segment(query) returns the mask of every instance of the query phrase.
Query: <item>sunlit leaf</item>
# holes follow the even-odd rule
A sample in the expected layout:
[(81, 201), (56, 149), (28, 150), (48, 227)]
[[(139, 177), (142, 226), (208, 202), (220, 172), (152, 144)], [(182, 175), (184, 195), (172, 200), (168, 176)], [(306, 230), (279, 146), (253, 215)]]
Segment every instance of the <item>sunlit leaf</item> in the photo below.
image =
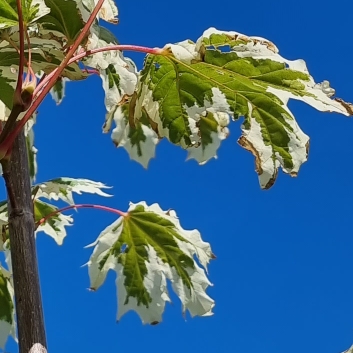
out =
[(57, 35), (59, 33), (65, 36), (66, 45), (71, 45), (83, 27), (84, 23), (78, 11), (76, 1), (72, 0), (45, 0), (46, 5), (51, 9), (50, 13), (43, 17), (38, 20), (41, 26), (40, 30), (44, 33), (47, 32), (55, 33)]
[(65, 227), (73, 225), (73, 217), (65, 215), (57, 212), (59, 208), (48, 203), (44, 202), (40, 200), (35, 200), (34, 204), (34, 208), (35, 222), (38, 222), (42, 219), (50, 215), (50, 217), (46, 219), (46, 221), (40, 224), (37, 229), (35, 233), (42, 231), (48, 235), (53, 238), (58, 245), (62, 245), (63, 241), (67, 234)]
[[(58, 67), (64, 57), (64, 53), (60, 50), (49, 47), (42, 46), (37, 48), (36, 52), (32, 54), (32, 69), (37, 73), (43, 72), (48, 74)], [(17, 52), (12, 48), (6, 45), (0, 52), (0, 72), (2, 76), (11, 86), (14, 85), (17, 79), (18, 72), (19, 58)], [(73, 63), (64, 70), (62, 76), (74, 80), (81, 80), (87, 78), (88, 74), (82, 71), (77, 63)], [(7, 106), (9, 103), (12, 108), (12, 102), (10, 99), (11, 89), (6, 87), (1, 86), (1, 89), (6, 89), (4, 98), (7, 98), (7, 100), (2, 99)]]
[[(166, 302), (170, 302), (167, 286), (167, 279), (171, 282), (173, 290), (181, 300), (183, 314), (188, 310), (192, 316), (206, 316), (211, 315), (214, 302), (205, 292), (210, 283), (206, 276), (205, 271), (209, 262), (214, 256), (211, 251), (210, 245), (202, 240), (200, 234), (197, 230), (187, 231), (182, 228), (174, 211), (163, 211), (156, 203), (148, 207), (144, 201), (137, 204), (131, 204), (127, 214), (116, 221), (105, 229), (99, 236), (95, 243), (91, 244), (95, 249), (88, 263), (91, 289), (95, 290), (99, 288), (105, 280), (108, 270), (113, 269), (117, 274), (117, 284), (118, 310), (117, 319), (119, 320), (123, 314), (130, 310), (136, 311), (140, 317), (143, 323), (155, 324), (161, 321)], [(203, 270), (196, 261), (195, 256), (204, 268)]]
[(65, 90), (66, 82), (69, 80), (66, 78), (59, 78), (56, 82), (53, 87), (50, 91), (50, 93), (52, 97), (58, 106), (60, 104), (65, 96)]
[[(41, 200), (43, 198), (56, 201), (61, 200), (71, 205), (74, 205), (73, 193), (80, 194), (84, 193), (95, 194), (106, 197), (111, 196), (101, 190), (109, 188), (104, 184), (85, 179), (63, 178), (52, 179), (47, 182), (35, 185), (31, 191), (35, 199), (34, 204), (35, 220), (38, 225), (37, 232), (43, 231), (54, 239), (60, 246), (67, 234), (65, 227), (73, 225), (73, 218), (58, 212), (59, 208), (56, 206)], [(43, 219), (47, 220), (44, 222), (39, 222)]]
[[(97, 19), (102, 19), (106, 21), (114, 24), (118, 23), (117, 14), (118, 16), (118, 10), (115, 4), (114, 0), (105, 0), (98, 14)], [(88, 19), (90, 14), (98, 3), (98, 0), (75, 0), (85, 22), (87, 22)]]
[(147, 168), (149, 162), (155, 155), (155, 148), (159, 140), (158, 136), (151, 126), (147, 119), (141, 119), (135, 124), (129, 124), (128, 109), (127, 107), (117, 107), (113, 112), (113, 116), (116, 127), (112, 130), (112, 140), (117, 147), (123, 147), (129, 154), (130, 158), (138, 162)]
[[(3, 77), (0, 76), (0, 95), (1, 99), (0, 104), (0, 120), (4, 120), (5, 116), (9, 116), (9, 110), (7, 110), (12, 108), (13, 100), (14, 89), (11, 85), (10, 83), (16, 82), (12, 80), (7, 78)], [(0, 75), (1, 73), (1, 67), (0, 69)]]
[(13, 297), (14, 293), (9, 271), (8, 271), (0, 265), (0, 348), (4, 349), (7, 340), (9, 336), (13, 336), (16, 340), (16, 331), (14, 313), (14, 308)]
[(223, 32), (211, 28), (195, 43), (189, 41), (165, 45), (164, 55), (148, 55), (141, 73), (141, 82), (136, 93), (137, 97), (129, 112), (134, 118), (135, 124), (142, 115), (143, 110), (149, 121), (153, 121), (157, 126), (155, 130), (159, 137), (166, 137), (173, 143), (189, 150), (189, 158), (193, 158), (202, 163), (215, 156), (221, 141), (228, 136), (228, 127), (229, 117), (235, 120), (244, 116), (243, 133), (238, 143), (253, 153), (256, 159), (256, 167), (262, 188), (269, 188), (275, 181), (279, 167), (292, 176), (296, 176), (302, 163), (307, 160), (309, 137), (302, 132), (288, 108), (287, 103), (289, 98), (300, 100), (321, 111), (337, 112), (346, 115), (353, 115), (352, 105), (337, 98), (333, 98), (334, 92), (327, 81), (317, 85), (310, 75), (303, 60), (290, 61), (281, 57), (273, 43), (261, 38), (245, 36), (236, 32)]
[[(23, 19), (25, 24), (29, 24), (35, 21), (49, 13), (50, 9), (46, 6), (44, 0), (22, 0), (22, 5)], [(0, 29), (16, 26), (18, 25), (18, 16), (17, 5), (15, 0), (1, 0), (0, 5)]]
[[(105, 103), (108, 114), (112, 114), (116, 107), (124, 103), (125, 100), (134, 93), (138, 80), (135, 64), (129, 59), (124, 57), (121, 51), (113, 50), (112, 51), (108, 51), (97, 53), (85, 59), (84, 63), (88, 66), (96, 69), (99, 71), (105, 93)], [(98, 26), (94, 26), (88, 39), (86, 50), (91, 50), (116, 45), (117, 41), (115, 37), (108, 31)]]
[[(49, 8), (46, 4), (44, 0), (22, 0), (22, 7), (24, 22), (28, 25), (36, 21), (46, 15), (53, 10), (51, 9), (53, 8)], [(8, 1), (13, 2), (13, 0)]]
[(86, 179), (77, 179), (65, 177), (61, 178), (53, 179), (47, 182), (36, 185), (33, 189), (37, 198), (43, 197), (50, 200), (61, 200), (71, 205), (74, 205), (73, 194), (74, 193), (80, 194), (85, 193), (95, 194), (107, 197), (112, 195), (109, 195), (101, 190), (109, 188), (109, 187), (100, 182), (96, 182)]

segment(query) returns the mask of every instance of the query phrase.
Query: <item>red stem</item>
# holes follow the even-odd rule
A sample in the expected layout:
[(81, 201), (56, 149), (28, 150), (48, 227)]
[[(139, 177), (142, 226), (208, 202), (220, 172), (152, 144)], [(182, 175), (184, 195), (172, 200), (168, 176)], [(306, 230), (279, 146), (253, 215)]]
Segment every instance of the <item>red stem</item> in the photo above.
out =
[(89, 50), (78, 54), (70, 59), (69, 64), (70, 64), (75, 61), (82, 59), (84, 57), (97, 53), (106, 51), (117, 50), (121, 51), (125, 50), (138, 52), (142, 52), (144, 53), (157, 55), (162, 53), (162, 49), (158, 48), (151, 48), (142, 46), (130, 45), (110, 45), (112, 46), (108, 46), (100, 48)]
[[(74, 56), (69, 60), (68, 65), (69, 65), (87, 56), (95, 54), (101, 52), (116, 50), (122, 51), (125, 50), (157, 55), (160, 54), (162, 50), (158, 48), (152, 48), (140, 46), (130, 45), (111, 45), (113, 46), (108, 46), (87, 51), (82, 52)], [(34, 93), (34, 97), (38, 94), (39, 91), (47, 84), (51, 77), (55, 75), (57, 69), (49, 74), (42, 82), (38, 84)], [(34, 106), (36, 103), (36, 99), (34, 98)], [(27, 114), (26, 114), (23, 119), (26, 119)]]
[(121, 211), (116, 209), (105, 206), (90, 204), (75, 204), (77, 205), (72, 205), (64, 207), (55, 211), (50, 213), (38, 221), (36, 225), (37, 227), (53, 216), (59, 213), (61, 213), (67, 210), (77, 208), (89, 208), (98, 209), (114, 213), (120, 215), (118, 216), (126, 217), (127, 213)]

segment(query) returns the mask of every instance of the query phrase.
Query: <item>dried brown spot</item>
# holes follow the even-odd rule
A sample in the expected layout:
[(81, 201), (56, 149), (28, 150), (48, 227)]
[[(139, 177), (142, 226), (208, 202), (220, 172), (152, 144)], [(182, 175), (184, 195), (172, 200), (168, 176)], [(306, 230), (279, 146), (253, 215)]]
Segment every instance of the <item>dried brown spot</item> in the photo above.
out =
[(131, 96), (127, 94), (124, 94), (118, 104), (120, 106), (124, 105), (125, 103), (129, 102), (129, 101), (131, 97)]
[(245, 136), (241, 136), (238, 140), (238, 144), (248, 151), (252, 153), (254, 155), (255, 159), (255, 169), (258, 175), (261, 175), (263, 172), (263, 170), (261, 166), (261, 161), (259, 153), (255, 148), (252, 143), (247, 140)]
[[(238, 40), (248, 42), (252, 41), (251, 40), (251, 38), (245, 35), (236, 35), (232, 38), (234, 38), (234, 40)], [(230, 35), (229, 37), (231, 38)]]
[(148, 116), (148, 120), (151, 127), (153, 131), (157, 134), (159, 138), (161, 138), (159, 134), (158, 128), (158, 124), (154, 121)]
[[(100, 12), (101, 12), (103, 18), (105, 19), (107, 16), (107, 12), (105, 8), (101, 8)], [(116, 18), (112, 18), (107, 20), (108, 22), (114, 24), (116, 24), (120, 21)]]
[(108, 22), (115, 25), (119, 23), (119, 19), (115, 18), (111, 19), (108, 21)]
[(173, 55), (171, 47), (165, 47), (161, 49), (160, 54), (164, 56), (169, 56)]
[(278, 53), (278, 49), (275, 45), (275, 44), (269, 41), (261, 40), (257, 39), (253, 39), (254, 43), (259, 43), (266, 46), (267, 48), (268, 49), (275, 53)]
[(267, 40), (255, 38), (256, 37), (249, 37), (245, 35), (241, 35), (229, 36), (228, 34), (228, 37), (232, 39), (237, 40), (248, 42), (252, 42), (256, 45), (258, 43), (259, 43), (266, 46), (268, 49), (275, 53), (278, 53), (278, 49), (273, 42)]
[(308, 156), (310, 148), (310, 140), (308, 140), (305, 146), (306, 150), (306, 158), (308, 158)]
[(349, 115), (352, 116), (353, 114), (353, 104), (346, 102), (343, 100), (339, 98), (335, 98), (335, 101), (339, 102), (346, 110)]
[(275, 171), (274, 176), (271, 178), (270, 179), (266, 185), (265, 185), (263, 189), (267, 190), (271, 188), (274, 184), (276, 180), (277, 176), (277, 171)]
[(199, 53), (200, 61), (202, 61), (203, 63), (204, 59), (206, 53), (206, 49), (204, 45), (202, 45), (199, 50)]
[(159, 324), (159, 321), (154, 321), (150, 323), (150, 324), (154, 326), (155, 325)]
[[(241, 136), (238, 140), (238, 144), (248, 151), (252, 153), (255, 158), (255, 170), (259, 176), (263, 174), (263, 170), (261, 164), (261, 159), (259, 153), (250, 141), (247, 140), (245, 136)], [(278, 172), (275, 170), (272, 176), (267, 183), (263, 188), (263, 189), (267, 189), (271, 188), (274, 184), (276, 180)]]

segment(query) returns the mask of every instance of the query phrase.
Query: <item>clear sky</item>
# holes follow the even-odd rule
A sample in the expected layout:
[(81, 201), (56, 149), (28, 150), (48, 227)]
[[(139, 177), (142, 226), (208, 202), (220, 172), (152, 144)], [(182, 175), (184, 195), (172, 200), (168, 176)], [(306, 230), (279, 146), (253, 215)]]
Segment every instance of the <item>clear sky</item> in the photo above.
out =
[[(157, 202), (165, 209), (172, 208), (176, 210), (185, 229), (200, 229), (203, 239), (210, 242), (217, 257), (210, 265), (210, 277), (214, 285), (208, 292), (216, 300), (215, 315), (207, 318), (182, 319), (179, 300), (174, 296), (172, 305), (168, 305), (162, 323), (157, 326), (143, 326), (135, 313), (127, 313), (119, 323), (115, 322), (116, 308), (115, 273), (109, 275), (104, 286), (95, 293), (89, 292), (87, 268), (80, 268), (89, 258), (90, 250), (82, 248), (93, 241), (106, 226), (114, 220), (114, 215), (94, 210), (82, 210), (74, 216), (76, 221), (62, 247), (58, 247), (52, 239), (40, 233), (38, 237), (38, 252), (48, 341), (50, 353), (95, 352), (162, 352), (310, 353), (339, 353), (353, 344), (353, 223), (352, 219), (353, 181), (353, 120), (336, 114), (320, 113), (302, 103), (292, 102), (290, 106), (303, 130), (312, 138), (309, 159), (295, 179), (281, 173), (274, 187), (268, 191), (261, 191), (254, 168), (253, 157), (237, 145), (236, 141), (240, 134), (240, 122), (231, 124), (231, 135), (221, 146), (218, 159), (199, 167), (195, 161), (185, 162), (186, 152), (165, 142), (158, 146), (157, 155), (147, 171), (130, 159), (124, 149), (115, 149), (109, 136), (101, 133), (105, 110), (100, 79), (92, 76), (85, 82), (75, 82), (67, 84), (67, 96), (58, 108), (49, 97), (41, 107), (35, 132), (39, 167), (38, 182), (61, 176), (89, 178), (113, 186), (114, 198), (106, 199), (88, 196), (76, 197), (76, 201), (98, 203), (125, 210), (129, 201)], [(154, 47), (190, 38), (196, 40), (208, 26), (265, 37), (275, 43), (283, 56), (289, 59), (304, 58), (317, 83), (327, 78), (339, 97), (353, 102), (352, 19), (353, 4), (346, 0), (327, 1), (289, 0), (217, 1), (183, 0), (171, 1), (118, 1), (120, 24), (114, 27), (110, 26), (122, 44), (136, 44)], [(141, 68), (143, 55), (130, 55)], [(7, 350), (15, 352), (15, 347), (10, 343)]]

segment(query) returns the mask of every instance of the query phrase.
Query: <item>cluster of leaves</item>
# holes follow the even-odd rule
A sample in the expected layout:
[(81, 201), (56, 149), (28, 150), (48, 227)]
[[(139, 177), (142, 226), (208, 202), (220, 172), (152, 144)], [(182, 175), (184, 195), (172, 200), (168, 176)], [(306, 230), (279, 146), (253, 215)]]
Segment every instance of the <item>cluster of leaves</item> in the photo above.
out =
[[(116, 211), (120, 216), (117, 220), (102, 231), (95, 242), (87, 247), (93, 247), (93, 251), (88, 263), (91, 290), (96, 290), (104, 283), (107, 272), (111, 269), (117, 272), (118, 320), (128, 311), (135, 310), (139, 315), (143, 323), (155, 324), (161, 322), (166, 302), (170, 302), (167, 286), (167, 280), (171, 281), (173, 289), (181, 300), (183, 314), (188, 310), (192, 316), (211, 316), (214, 302), (206, 293), (207, 287), (211, 285), (206, 275), (207, 265), (214, 256), (208, 243), (202, 241), (200, 234), (197, 230), (187, 231), (182, 228), (174, 210), (164, 211), (156, 204), (149, 206), (144, 202), (135, 204), (131, 203), (127, 213)], [(102, 190), (108, 188), (104, 184), (84, 179), (60, 178), (33, 186), (32, 191), (35, 216), (37, 227), (36, 233), (43, 232), (53, 238), (59, 246), (67, 235), (66, 227), (73, 225), (73, 218), (61, 213), (59, 207), (51, 201), (62, 201), (72, 208), (76, 208), (73, 198), (73, 193), (85, 193), (110, 196)], [(4, 346), (9, 335), (15, 336), (15, 328), (11, 260), (7, 226), (8, 220), (6, 200), (0, 203), (0, 224), (2, 231), (0, 239), (0, 250), (6, 254), (6, 268), (0, 265), (0, 348)]]
[[(87, 66), (100, 75), (105, 93), (105, 104), (107, 111), (103, 131), (109, 133), (113, 120), (116, 125), (112, 132), (112, 138), (116, 146), (124, 147), (132, 158), (147, 167), (150, 160), (155, 154), (155, 148), (159, 141), (164, 138), (188, 151), (188, 157), (202, 164), (215, 157), (222, 140), (228, 137), (230, 121), (244, 117), (239, 144), (255, 156), (256, 168), (262, 188), (270, 188), (275, 181), (279, 167), (292, 176), (296, 176), (302, 163), (307, 160), (309, 138), (300, 128), (287, 106), (289, 98), (303, 101), (321, 111), (337, 112), (346, 115), (353, 115), (352, 106), (338, 98), (332, 98), (335, 92), (329, 85), (328, 81), (318, 84), (311, 77), (303, 60), (290, 61), (280, 56), (275, 45), (266, 39), (246, 36), (236, 32), (227, 32), (210, 28), (195, 42), (188, 40), (175, 44), (168, 44), (156, 55), (150, 54), (146, 56), (143, 69), (138, 72), (134, 63), (117, 50), (104, 51), (88, 56), (91, 51), (118, 46), (118, 41), (110, 31), (99, 25), (98, 19), (91, 28), (89, 34), (78, 50), (87, 54), (81, 61), (70, 64), (52, 89), (52, 95), (59, 104), (64, 96), (65, 83), (69, 80), (81, 80), (88, 77)], [(38, 74), (50, 74), (61, 62), (82, 29), (97, 1), (81, 0), (22, 0), (24, 8), (24, 19), (29, 35), (33, 70)], [(14, 24), (17, 20), (13, 2), (5, 2), (0, 11), (0, 66), (1, 100), (0, 119), (6, 119), (11, 108), (13, 93), (19, 61), (17, 50), (19, 43), (18, 31)], [(104, 1), (99, 17), (116, 24), (117, 9), (113, 1)]]
[[(205, 292), (210, 283), (200, 265), (205, 268), (213, 256), (209, 244), (202, 241), (198, 231), (186, 231), (182, 229), (174, 211), (162, 211), (157, 204), (149, 206), (143, 202), (138, 204), (131, 204), (129, 210), (114, 223), (102, 232), (95, 243), (92, 255), (88, 263), (92, 291), (103, 284), (107, 270), (112, 269), (118, 273), (117, 285), (118, 291), (118, 319), (128, 310), (136, 310), (144, 323), (154, 324), (161, 321), (165, 303), (170, 301), (167, 288), (167, 279), (172, 280), (173, 288), (181, 300), (183, 311), (189, 310), (192, 316), (197, 315), (205, 316), (211, 315), (214, 302)], [(95, 5), (94, 1), (52, 1), (22, 0), (24, 22), (30, 41), (25, 48), (27, 54), (31, 51), (31, 67), (40, 78), (50, 75), (60, 64), (69, 48), (83, 27)], [(107, 187), (102, 184), (83, 179), (60, 178), (36, 185), (32, 188), (35, 219), (37, 226), (36, 233), (43, 232), (52, 237), (60, 246), (66, 236), (66, 227), (72, 225), (74, 218), (63, 214), (57, 205), (51, 202), (60, 200), (74, 207), (73, 193), (88, 193), (109, 196), (102, 190)], [(10, 114), (19, 65), (18, 49), (20, 45), (17, 23), (17, 13), (14, 2), (10, 1), (0, 5), (0, 36), (1, 120), (5, 121)], [(5, 255), (6, 260), (0, 271), (0, 348), (4, 345), (9, 334), (15, 336), (15, 329), (12, 276), (8, 223), (7, 204), (5, 200), (0, 205), (0, 225), (2, 230), (0, 240), (0, 249)], [(137, 86), (138, 76), (132, 63), (125, 60), (120, 52), (102, 53), (85, 59), (84, 66), (98, 69), (102, 63), (102, 58), (111, 57), (107, 70), (114, 71), (113, 62), (119, 68), (126, 69), (126, 62), (130, 63), (133, 76), (129, 93), (130, 97)], [(73, 63), (64, 70), (62, 75), (51, 90), (52, 96), (59, 104), (64, 96), (65, 83), (69, 80), (81, 80), (88, 77), (86, 68), (78, 63)], [(116, 39), (109, 31), (98, 25), (97, 20), (87, 37), (79, 49), (84, 51), (100, 48), (102, 43), (117, 43)], [(98, 16), (110, 22), (116, 22), (117, 9), (112, 1), (106, 1)], [(33, 118), (26, 127), (29, 152), (35, 152), (33, 145)], [(36, 172), (35, 153), (30, 153), (31, 176), (34, 181)], [(116, 99), (108, 83), (105, 87), (107, 93), (106, 102)], [(104, 84), (108, 82), (102, 70), (101, 75)], [(112, 81), (117, 82), (118, 77), (114, 73)]]
[[(352, 105), (338, 98), (332, 98), (335, 92), (329, 85), (328, 81), (317, 84), (309, 74), (303, 60), (289, 61), (280, 56), (274, 44), (263, 38), (248, 37), (239, 33), (220, 31), (210, 28), (195, 43), (189, 40), (174, 44), (167, 44), (160, 55), (147, 55), (143, 68), (138, 74), (134, 70), (134, 65), (120, 54), (110, 54), (88, 60), (87, 64), (100, 70), (106, 95), (107, 116), (104, 130), (109, 131), (113, 119), (117, 127), (112, 131), (112, 138), (116, 145), (125, 148), (132, 158), (146, 167), (155, 153), (155, 147), (161, 139), (166, 138), (172, 143), (180, 146), (188, 151), (188, 159), (194, 159), (202, 164), (215, 157), (221, 141), (228, 137), (230, 121), (244, 117), (241, 136), (238, 140), (239, 145), (254, 154), (261, 187), (266, 189), (272, 186), (276, 179), (279, 167), (292, 176), (296, 176), (302, 163), (307, 160), (309, 137), (302, 132), (287, 104), (289, 98), (303, 101), (321, 111), (337, 112), (348, 116), (353, 114)], [(99, 45), (106, 46), (112, 44), (100, 40)]]
[[(353, 114), (353, 106), (334, 96), (334, 91), (327, 82), (315, 83), (302, 60), (290, 61), (280, 56), (275, 45), (266, 39), (210, 28), (195, 42), (187, 40), (174, 44), (168, 44), (162, 49), (138, 49), (147, 53), (142, 70), (138, 71), (135, 64), (123, 54), (115, 36), (100, 24), (100, 19), (117, 24), (117, 8), (112, 0), (105, 0), (87, 36), (81, 43), (75, 55), (81, 58), (71, 62), (64, 70), (51, 90), (52, 97), (60, 104), (65, 94), (66, 82), (87, 79), (92, 72), (100, 75), (105, 95), (106, 114), (103, 132), (112, 131), (112, 138), (116, 146), (125, 148), (132, 158), (146, 167), (155, 154), (156, 144), (164, 138), (188, 151), (188, 159), (194, 159), (201, 164), (217, 156), (217, 151), (222, 141), (229, 136), (229, 122), (244, 118), (238, 143), (253, 154), (261, 187), (267, 189), (275, 182), (279, 168), (292, 176), (296, 176), (302, 163), (307, 159), (309, 138), (300, 128), (287, 105), (289, 98), (302, 101), (321, 111), (336, 112), (349, 116)], [(198, 231), (184, 231), (174, 211), (164, 211), (156, 204), (149, 206), (144, 202), (131, 205), (126, 213), (116, 211), (121, 216), (98, 236), (88, 264), (91, 288), (98, 289), (104, 281), (108, 270), (112, 269), (117, 273), (118, 319), (128, 310), (135, 310), (144, 322), (154, 324), (161, 321), (166, 301), (170, 301), (167, 288), (167, 280), (171, 281), (173, 289), (181, 300), (183, 312), (203, 316), (211, 315), (214, 302), (205, 292), (210, 283), (206, 276), (207, 265), (214, 256), (208, 243), (203, 242)], [(41, 78), (49, 76), (57, 69), (80, 34), (98, 1), (94, 0), (21, 0), (24, 26), (28, 39), (25, 45), (26, 58), (31, 53), (31, 69)], [(50, 202), (60, 200), (74, 207), (73, 193), (87, 192), (106, 196), (103, 184), (82, 179), (60, 178), (33, 186), (33, 199), (37, 229), (51, 236), (60, 246), (66, 235), (66, 226), (72, 225), (73, 217), (63, 215), (58, 207)], [(16, 4), (15, 0), (3, 0), (0, 4), (0, 120), (5, 121), (10, 114), (19, 68), (19, 53), (20, 41)], [(7, 207), (4, 201), (0, 206), (0, 224), (2, 228), (0, 248), (6, 255), (7, 268), (0, 266), (0, 346), (4, 345), (7, 336), (15, 332), (10, 255), (10, 246), (7, 233)], [(36, 168), (32, 129), (34, 118), (27, 128), (28, 143), (32, 178), (35, 177)]]

